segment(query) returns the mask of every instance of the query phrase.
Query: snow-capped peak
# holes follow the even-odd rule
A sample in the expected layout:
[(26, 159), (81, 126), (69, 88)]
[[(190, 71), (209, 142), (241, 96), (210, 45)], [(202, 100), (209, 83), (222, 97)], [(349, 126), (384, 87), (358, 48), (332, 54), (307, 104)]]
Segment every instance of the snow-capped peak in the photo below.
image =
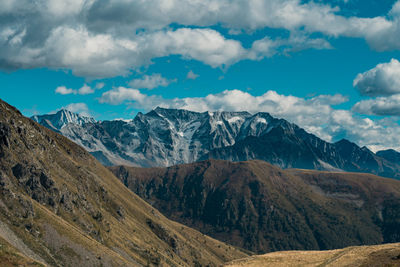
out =
[(51, 128), (58, 130), (62, 129), (64, 127), (69, 124), (76, 124), (81, 126), (86, 123), (96, 123), (96, 120), (93, 118), (77, 114), (65, 109), (62, 109), (57, 112), (53, 114), (40, 115), (36, 115), (30, 118), (37, 122), (41, 124), (47, 125)]

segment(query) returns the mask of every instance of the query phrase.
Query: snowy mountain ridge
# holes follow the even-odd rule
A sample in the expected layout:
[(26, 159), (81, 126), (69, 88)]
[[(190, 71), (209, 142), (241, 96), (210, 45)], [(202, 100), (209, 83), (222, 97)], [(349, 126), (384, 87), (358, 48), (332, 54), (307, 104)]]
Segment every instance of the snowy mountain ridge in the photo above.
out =
[(258, 113), (253, 115), (247, 112), (226, 112), (222, 111), (200, 113), (184, 110), (158, 108), (144, 114), (139, 112), (133, 120), (94, 121), (94, 119), (86, 117), (64, 110), (59, 111), (55, 114), (50, 114), (39, 116), (33, 116), (32, 119), (41, 124), (64, 135), (85, 148), (103, 162), (107, 164), (126, 164), (132, 166), (169, 166), (182, 163), (192, 162), (203, 156), (211, 150), (217, 148), (232, 145), (238, 140), (242, 139), (249, 135), (260, 135), (269, 131), (275, 125), (280, 124), (283, 120), (274, 119), (267, 113)]
[(53, 114), (33, 117), (34, 120), (53, 130), (57, 131), (83, 147), (90, 152), (101, 162), (106, 165), (121, 165), (151, 167), (161, 167), (193, 162), (210, 158), (240, 161), (259, 159), (267, 161), (282, 168), (295, 168), (314, 169), (334, 171), (345, 171), (368, 172), (390, 177), (400, 177), (400, 165), (378, 156), (366, 148), (361, 148), (348, 140), (342, 140), (336, 143), (329, 143), (293, 124), (283, 119), (274, 118), (270, 114), (262, 112), (254, 114), (246, 112), (233, 112), (219, 111), (202, 113), (179, 109), (167, 109), (159, 107), (145, 114), (139, 112), (132, 120), (97, 121), (91, 118), (83, 117), (63, 110)]
[(82, 126), (83, 124), (90, 123), (96, 123), (96, 119), (89, 117), (80, 115), (76, 113), (70, 111), (66, 109), (62, 109), (53, 114), (39, 115), (32, 116), (31, 119), (53, 130), (59, 131), (60, 130), (69, 124), (76, 124)]

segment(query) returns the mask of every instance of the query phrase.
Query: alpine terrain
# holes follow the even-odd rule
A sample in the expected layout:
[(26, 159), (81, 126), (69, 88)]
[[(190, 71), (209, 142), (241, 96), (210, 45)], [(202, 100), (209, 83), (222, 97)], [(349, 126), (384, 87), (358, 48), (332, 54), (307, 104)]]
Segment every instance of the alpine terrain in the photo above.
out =
[[(141, 266), (218, 266), (225, 262), (246, 256), (248, 254), (180, 224), (169, 220), (123, 185), (113, 174), (82, 148), (64, 137), (21, 115), (15, 108), (0, 100), (0, 265), (5, 266)], [(59, 117), (67, 122), (71, 120), (80, 122), (79, 118), (65, 114)], [(53, 127), (58, 127), (60, 121), (49, 121)], [(92, 122), (82, 121), (83, 125)]]
[(185, 163), (189, 163), (210, 158), (237, 161), (256, 159), (264, 160), (282, 168), (298, 168), (324, 170), (362, 172), (371, 173), (386, 177), (400, 178), (400, 162), (379, 153), (375, 154), (366, 147), (361, 148), (355, 144), (344, 139), (335, 143), (328, 143), (294, 124), (282, 119), (277, 119), (266, 113), (251, 114), (247, 112), (207, 112), (201, 113), (184, 110), (158, 108), (146, 114), (138, 113), (134, 119), (129, 121), (118, 120), (97, 122), (90, 118), (80, 116), (65, 110), (49, 115), (35, 116), (31, 118), (51, 129), (60, 133), (82, 146), (105, 165), (120, 165), (150, 167), (162, 167)]

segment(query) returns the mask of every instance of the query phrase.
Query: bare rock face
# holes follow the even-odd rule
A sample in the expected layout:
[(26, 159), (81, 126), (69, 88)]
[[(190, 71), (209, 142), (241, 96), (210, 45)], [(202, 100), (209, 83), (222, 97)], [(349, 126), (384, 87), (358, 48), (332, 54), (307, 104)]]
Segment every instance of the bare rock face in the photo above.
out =
[(264, 160), (282, 168), (298, 168), (337, 171), (367, 172), (387, 177), (400, 178), (400, 161), (391, 156), (383, 157), (384, 153), (376, 155), (365, 147), (361, 148), (348, 140), (344, 140), (334, 143), (328, 143), (294, 124), (282, 119), (277, 119), (266, 113), (251, 114), (247, 112), (207, 112), (201, 113), (184, 110), (157, 108), (145, 114), (139, 113), (134, 119), (127, 121), (118, 120), (97, 122), (91, 119), (65, 111), (61, 111), (53, 115), (33, 116), (34, 120), (51, 129), (62, 134), (82, 146), (106, 166), (119, 165), (149, 167), (162, 167), (208, 159), (220, 159), (234, 161), (241, 161), (255, 159)]
[(0, 157), (4, 157), (4, 151), (3, 146), (7, 147), (8, 149), (9, 145), (10, 128), (7, 124), (1, 123), (0, 124)]
[(8, 138), (10, 134), (10, 127), (7, 125), (3, 123), (0, 123), (0, 144), (8, 147), (9, 146), (9, 142)]
[(58, 206), (60, 199), (59, 189), (53, 185), (56, 183), (42, 170), (38, 170), (35, 166), (27, 164), (18, 163), (12, 167), (12, 172), (15, 177), (18, 181), (20, 185), (22, 185), (26, 193), (35, 200), (42, 204), (49, 205), (54, 208)]

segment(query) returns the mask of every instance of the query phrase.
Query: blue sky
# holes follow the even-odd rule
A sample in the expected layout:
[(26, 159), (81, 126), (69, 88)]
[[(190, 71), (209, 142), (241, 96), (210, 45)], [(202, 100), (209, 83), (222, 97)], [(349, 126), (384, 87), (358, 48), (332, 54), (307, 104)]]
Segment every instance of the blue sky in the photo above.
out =
[(201, 1), (167, 0), (109, 0), (27, 1), (8, 0), (0, 2), (0, 98), (17, 107), (27, 116), (52, 112), (64, 108), (102, 120), (121, 118), (133, 118), (138, 111), (146, 112), (157, 106), (188, 109), (197, 111), (214, 110), (247, 110), (251, 112), (267, 112), (295, 123), (324, 139), (333, 142), (344, 137), (375, 150), (386, 148), (400, 149), (400, 62), (400, 0), (333, 0), (329, 1), (271, 0), (205, 0)]

